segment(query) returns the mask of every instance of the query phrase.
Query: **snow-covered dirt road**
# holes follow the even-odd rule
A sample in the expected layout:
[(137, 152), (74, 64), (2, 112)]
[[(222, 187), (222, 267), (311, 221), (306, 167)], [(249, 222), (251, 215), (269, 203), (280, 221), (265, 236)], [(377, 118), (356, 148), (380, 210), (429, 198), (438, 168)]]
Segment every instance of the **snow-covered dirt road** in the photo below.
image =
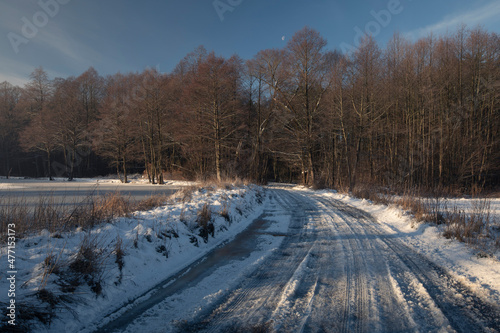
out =
[[(250, 231), (219, 249), (208, 257), (210, 267), (201, 266), (206, 261), (197, 262), (165, 287), (171, 289), (153, 302), (136, 304), (142, 311), (131, 309), (101, 328), (100, 332), (138, 332), (340, 332), (500, 332), (500, 307), (476, 294), (446, 270), (406, 245), (397, 233), (391, 233), (369, 214), (331, 197), (308, 191), (297, 191), (276, 187), (269, 190), (272, 201), (265, 212), (251, 227)], [(238, 256), (223, 254), (237, 249)]]

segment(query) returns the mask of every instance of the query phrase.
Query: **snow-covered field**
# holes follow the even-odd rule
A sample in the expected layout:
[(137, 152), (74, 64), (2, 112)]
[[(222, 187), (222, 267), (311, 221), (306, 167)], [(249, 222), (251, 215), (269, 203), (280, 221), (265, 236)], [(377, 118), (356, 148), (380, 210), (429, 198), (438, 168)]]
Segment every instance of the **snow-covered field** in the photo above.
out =
[(500, 224), (500, 198), (488, 198), (484, 199), (478, 198), (469, 199), (463, 198), (453, 199), (447, 198), (442, 200), (442, 205), (446, 207), (449, 210), (453, 210), (454, 207), (469, 214), (473, 212), (476, 207), (480, 206), (485, 200), (489, 205), (489, 209), (491, 213), (491, 218), (495, 224)]
[[(48, 184), (67, 183), (76, 184), (80, 183), (87, 184), (122, 184), (121, 181), (114, 176), (108, 177), (82, 178), (76, 178), (69, 182), (67, 178), (56, 177)], [(30, 184), (43, 182), (47, 182), (48, 178), (34, 178), (12, 177), (8, 179), (4, 177), (0, 177), (0, 189), (25, 188), (30, 186)], [(178, 186), (196, 186), (200, 183), (193, 181), (169, 180), (165, 180), (165, 185)], [(128, 180), (127, 186), (150, 184), (148, 179), (138, 176), (131, 176)]]
[[(98, 296), (83, 279), (70, 294), (70, 300), (62, 301), (54, 305), (53, 310), (57, 316), (48, 327), (38, 325), (37, 331), (76, 332), (95, 322), (99, 322), (111, 311), (142, 295), (148, 290), (227, 240), (244, 230), (253, 219), (261, 214), (265, 196), (263, 189), (256, 186), (227, 189), (207, 188), (195, 191), (189, 198), (182, 198), (185, 192), (180, 192), (174, 196), (175, 200), (163, 207), (146, 212), (136, 212), (132, 218), (121, 218), (111, 223), (99, 226), (90, 232), (78, 229), (74, 232), (52, 235), (46, 232), (17, 241), (15, 249), (16, 290), (15, 300), (19, 310), (20, 305), (47, 312), (52, 306), (34, 295), (38, 290), (45, 289), (51, 292), (54, 297), (62, 297), (61, 284), (67, 286), (70, 281), (62, 281), (63, 275), (68, 275), (69, 265), (77, 256), (83, 242), (89, 242), (92, 247), (98, 247), (100, 267), (102, 271), (96, 274), (102, 283), (102, 292)], [(197, 221), (199, 213), (205, 204), (209, 205), (212, 215), (214, 236), (209, 235), (206, 240), (200, 236)], [(9, 289), (7, 278), (7, 247), (3, 244), (0, 251), (0, 260), (2, 264), (0, 275), (0, 292), (3, 309)], [(124, 254), (122, 271), (117, 265), (116, 244), (121, 241)], [(230, 221), (220, 214), (226, 208)]]

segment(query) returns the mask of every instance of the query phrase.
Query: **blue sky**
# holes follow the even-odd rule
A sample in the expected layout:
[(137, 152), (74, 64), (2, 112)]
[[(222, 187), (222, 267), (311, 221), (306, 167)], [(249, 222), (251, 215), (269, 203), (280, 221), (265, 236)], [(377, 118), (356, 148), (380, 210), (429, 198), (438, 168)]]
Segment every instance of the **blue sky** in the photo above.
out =
[[(341, 45), (355, 45), (356, 31), (363, 31), (368, 27), (382, 48), (396, 30), (414, 41), (431, 33), (438, 34), (455, 31), (461, 22), (472, 28), (479, 24), (490, 32), (500, 33), (500, 0), (442, 0), (367, 0), (363, 1), (293, 0), (148, 0), (0, 0), (0, 82), (5, 80), (20, 85), (25, 83), (35, 67), (42, 66), (52, 78), (79, 75), (92, 65), (102, 76), (119, 72), (141, 71), (148, 67), (154, 67), (163, 72), (169, 72), (189, 52), (201, 45), (226, 57), (237, 53), (244, 59), (249, 59), (262, 49), (283, 47), (291, 36), (306, 25), (319, 31), (328, 41), (328, 49), (341, 49)], [(374, 18), (374, 13), (380, 14), (379, 22)], [(214, 4), (219, 4), (219, 13), (215, 8)], [(45, 11), (40, 4), (45, 4)]]

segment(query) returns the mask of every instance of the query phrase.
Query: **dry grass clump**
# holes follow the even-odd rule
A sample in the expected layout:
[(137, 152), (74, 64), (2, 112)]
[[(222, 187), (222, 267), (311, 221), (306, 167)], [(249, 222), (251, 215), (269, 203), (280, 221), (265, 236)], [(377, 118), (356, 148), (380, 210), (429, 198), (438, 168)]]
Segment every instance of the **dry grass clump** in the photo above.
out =
[(8, 225), (12, 224), (16, 225), (16, 233), (21, 235), (25, 233), (27, 228), (30, 226), (25, 223), (25, 221), (28, 221), (29, 212), (26, 206), (25, 199), (21, 198), (16, 200), (10, 197), (0, 197), (0, 234), (7, 234), (8, 230)]
[(76, 319), (78, 315), (71, 309), (70, 304), (75, 303), (75, 296), (62, 293), (58, 293), (45, 289), (39, 289), (34, 295), (41, 303), (41, 305), (35, 305), (31, 304), (30, 306), (22, 307), (21, 313), (26, 314), (26, 319), (22, 321), (28, 323), (35, 318), (45, 325), (50, 325), (53, 319), (57, 316), (57, 312), (62, 311), (59, 309), (63, 308), (73, 314)]
[(41, 196), (37, 205), (32, 209), (29, 208), (25, 197), (14, 197), (6, 196), (0, 198), (0, 234), (6, 234), (8, 231), (8, 224), (15, 224), (16, 236), (19, 238), (28, 233), (41, 231), (42, 229), (53, 230), (60, 229), (63, 219), (67, 215), (68, 209), (64, 207), (64, 203), (56, 204), (50, 196)]
[(448, 208), (445, 202), (442, 201), (440, 197), (436, 197), (432, 198), (429, 198), (424, 201), (425, 209), (424, 220), (428, 221), (437, 225), (441, 225), (446, 223), (446, 213), (448, 212)]
[(118, 236), (116, 240), (114, 249), (113, 253), (115, 256), (115, 262), (118, 266), (118, 267), (120, 274), (118, 279), (117, 284), (121, 284), (123, 276), (123, 272), (124, 262), (125, 252), (122, 239)]
[(166, 205), (170, 198), (170, 197), (163, 194), (159, 194), (161, 195), (153, 195), (137, 203), (137, 204), (134, 209), (134, 210), (139, 211), (146, 211), (159, 207)]
[(81, 227), (87, 229), (91, 228), (102, 223), (108, 223), (117, 217), (128, 216), (134, 211), (134, 206), (128, 197), (127, 199), (116, 192), (115, 193), (107, 194), (99, 197), (89, 196), (84, 204), (74, 207), (65, 223), (71, 227)]
[(106, 249), (101, 243), (101, 239), (98, 234), (94, 234), (90, 233), (86, 233), (79, 246), (79, 250), (69, 262), (68, 265), (68, 270), (62, 275), (64, 280), (64, 286), (71, 289), (73, 287), (75, 288), (83, 283), (87, 283), (91, 290), (97, 295), (101, 293), (104, 281), (103, 275), (105, 271), (105, 267), (108, 261), (110, 253)]
[(65, 245), (56, 255), (52, 249), (46, 257), (43, 262), (43, 270), (42, 277), (39, 288), (40, 290), (45, 288), (51, 275), (54, 274), (58, 275), (62, 272), (64, 267), (65, 263), (62, 259), (62, 255), (64, 251)]
[[(415, 191), (408, 191), (401, 198), (393, 199), (387, 195), (382, 194), (373, 188), (365, 186), (358, 186), (352, 191), (352, 195), (358, 198), (368, 199), (375, 203), (389, 204), (394, 203), (402, 209), (411, 213), (416, 221), (421, 222), (429, 222), (438, 225), (443, 225), (443, 236), (449, 239), (455, 239), (482, 249), (482, 251), (492, 244), (496, 249), (500, 249), (500, 227), (497, 227), (491, 220), (491, 214), (490, 201), (487, 199), (478, 199), (474, 201), (471, 214), (458, 210), (455, 206), (451, 211), (440, 197), (456, 193), (455, 189), (443, 188), (438, 188), (431, 191), (429, 197), (425, 198)], [(474, 193), (478, 192), (477, 188), (472, 190)]]
[(399, 206), (404, 210), (412, 213), (417, 221), (422, 222), (424, 221), (427, 214), (427, 207), (423, 199), (417, 196), (412, 195), (407, 193), (402, 198), (395, 200), (395, 204)]
[(253, 182), (245, 178), (237, 177), (227, 177), (220, 180), (213, 178), (206, 178), (197, 180), (200, 186), (204, 188), (225, 189), (229, 190), (235, 187), (240, 187), (248, 185)]
[(357, 198), (369, 200), (376, 204), (382, 204), (387, 205), (391, 203), (392, 202), (388, 196), (382, 193), (376, 189), (376, 188), (368, 186), (360, 185), (359, 186), (355, 186), (351, 194)]
[(476, 200), (472, 202), (472, 212), (469, 214), (454, 207), (450, 210), (447, 206), (439, 197), (424, 199), (414, 196), (406, 195), (401, 199), (395, 201), (403, 209), (411, 212), (417, 221), (424, 222), (430, 222), (439, 225), (443, 225), (443, 237), (450, 239), (455, 239), (461, 242), (467, 243), (487, 252), (488, 244), (492, 244), (496, 249), (500, 249), (500, 241), (492, 226), (491, 215), (491, 204), (488, 199)]
[(52, 196), (43, 196), (39, 198), (38, 204), (34, 209), (32, 221), (34, 225), (31, 228), (36, 225), (38, 227), (43, 226), (44, 229), (51, 230), (55, 230), (59, 229), (64, 218), (67, 213), (67, 209), (61, 204), (57, 204)]
[(482, 200), (473, 201), (472, 213), (468, 214), (454, 207), (452, 211), (446, 214), (446, 224), (443, 233), (444, 236), (449, 239), (456, 239), (463, 242), (481, 247), (485, 247), (485, 239), (490, 238), (495, 239), (498, 246), (498, 242), (491, 227), (491, 204), (489, 200), (484, 199)]
[(209, 204), (205, 203), (203, 207), (199, 212), (198, 210), (197, 222), (200, 227), (206, 227), (212, 220), (212, 214), (211, 209)]
[(231, 222), (231, 218), (229, 212), (229, 203), (226, 201), (223, 202), (222, 208), (219, 214), (220, 214), (220, 216), (224, 218), (227, 222)]
[(136, 209), (129, 197), (124, 197), (119, 193), (116, 192), (111, 194), (106, 195), (97, 200), (93, 208), (95, 209), (97, 216), (101, 216), (100, 220), (103, 221), (109, 222), (115, 218), (123, 216), (127, 216)]
[(415, 193), (406, 193), (403, 197), (398, 199), (393, 202), (404, 210), (411, 212), (416, 220), (419, 222), (423, 222), (425, 221), (434, 223), (438, 225), (445, 223), (443, 212), (447, 209), (446, 207), (438, 197), (434, 198), (423, 198), (419, 196)]
[(172, 198), (175, 200), (179, 200), (182, 202), (187, 202), (191, 200), (192, 198), (193, 193), (197, 191), (198, 189), (198, 187), (194, 186), (187, 186), (189, 187), (184, 187), (176, 192), (176, 193), (172, 195)]
[[(91, 194), (82, 202), (76, 202), (72, 204), (67, 204), (63, 202), (55, 202), (54, 196), (41, 196), (37, 205), (31, 208), (27, 205), (26, 199), (22, 197), (0, 197), (0, 236), (8, 233), (8, 224), (16, 224), (16, 237), (22, 238), (29, 234), (35, 234), (47, 229), (51, 234), (57, 234), (74, 230), (79, 227), (88, 230), (99, 224), (112, 222), (117, 217), (129, 217), (133, 211), (149, 210), (166, 204), (169, 198), (163, 194), (152, 196), (137, 203), (133, 202), (129, 197), (125, 197), (117, 192), (100, 196)], [(191, 189), (183, 192), (188, 193)]]
[[(71, 256), (63, 259), (64, 246), (60, 249), (58, 255), (51, 250), (42, 262), (41, 281), (39, 287), (31, 296), (38, 300), (40, 304), (30, 304), (29, 308), (19, 307), (21, 316), (23, 322), (28, 323), (37, 320), (46, 325), (50, 325), (51, 322), (63, 308), (72, 313), (77, 319), (78, 315), (72, 308), (71, 304), (78, 300), (76, 291), (79, 286), (88, 285), (93, 293), (97, 296), (101, 294), (105, 279), (105, 274), (110, 253), (104, 245), (101, 235), (88, 232), (84, 236), (78, 248), (78, 251)], [(60, 290), (53, 288), (46, 288), (51, 275), (55, 275), (54, 283), (59, 286)], [(121, 242), (117, 242), (115, 250), (117, 257), (123, 258), (124, 253), (121, 247)]]
[(199, 235), (201, 237), (202, 237), (205, 243), (208, 241), (208, 237), (210, 234), (213, 238), (215, 229), (212, 220), (212, 214), (210, 206), (206, 203), (205, 203), (203, 207), (199, 212), (198, 210), (197, 219), (197, 223), (200, 228)]

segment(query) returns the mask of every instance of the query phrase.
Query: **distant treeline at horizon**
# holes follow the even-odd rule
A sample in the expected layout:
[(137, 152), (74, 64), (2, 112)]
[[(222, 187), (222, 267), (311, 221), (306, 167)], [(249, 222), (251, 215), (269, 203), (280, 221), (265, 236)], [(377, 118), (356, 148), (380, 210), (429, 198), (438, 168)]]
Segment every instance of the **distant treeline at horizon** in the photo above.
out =
[(356, 49), (347, 54), (328, 50), (326, 40), (316, 31), (306, 27), (295, 34), (283, 49), (267, 49), (245, 61), (236, 55), (229, 58), (219, 56), (201, 46), (184, 57), (171, 73), (164, 74), (150, 68), (140, 73), (118, 74), (102, 77), (93, 67), (77, 77), (50, 79), (42, 67), (35, 69), (25, 87), (16, 87), (7, 82), (0, 83), (0, 176), (69, 177), (96, 176), (116, 171), (125, 182), (127, 173), (145, 172), (152, 183), (162, 183), (165, 175), (187, 179), (241, 177), (259, 182), (274, 181), (297, 181), (308, 185), (353, 188), (357, 183), (402, 188), (428, 188), (444, 187), (467, 191), (473, 188), (495, 187), (500, 185), (500, 41), (498, 33), (462, 26), (456, 32), (437, 37), (431, 35), (413, 43), (396, 33), (384, 49), (366, 35)]

